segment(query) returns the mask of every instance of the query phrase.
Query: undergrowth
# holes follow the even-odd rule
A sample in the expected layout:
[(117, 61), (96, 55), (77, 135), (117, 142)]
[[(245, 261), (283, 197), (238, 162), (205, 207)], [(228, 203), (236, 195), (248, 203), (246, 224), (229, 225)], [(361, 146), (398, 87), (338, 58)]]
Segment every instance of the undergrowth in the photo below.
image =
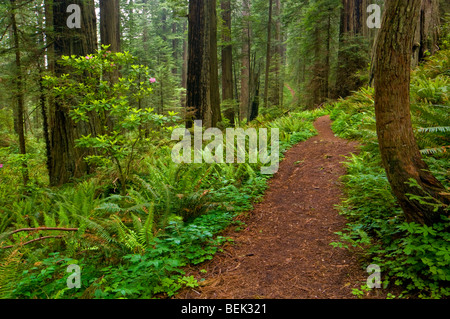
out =
[[(162, 140), (157, 144), (150, 144), (145, 155), (138, 160), (128, 181), (127, 192), (123, 195), (114, 169), (106, 167), (99, 169), (95, 175), (60, 188), (47, 188), (44, 181), (32, 180), (33, 189), (28, 192), (12, 187), (17, 181), (14, 162), (14, 141), (0, 152), (4, 166), (0, 171), (1, 189), (4, 195), (20, 193), (25, 195), (0, 198), (0, 298), (29, 298), (33, 299), (78, 298), (171, 298), (183, 287), (194, 287), (199, 284), (193, 277), (184, 275), (186, 266), (200, 264), (212, 258), (229, 239), (221, 236), (221, 232), (230, 225), (240, 226), (234, 217), (249, 210), (265, 191), (269, 176), (260, 174), (260, 164), (176, 164), (171, 159), (171, 142)], [(273, 121), (270, 112), (248, 125), (280, 129), (280, 154), (290, 147), (317, 134), (312, 124), (324, 111), (306, 112), (295, 111)], [(67, 266), (78, 264), (81, 270), (81, 289), (69, 288), (66, 283), (72, 273), (67, 273)], [(40, 174), (45, 175), (44, 155), (29, 153), (41, 168)]]
[[(340, 211), (349, 220), (346, 229), (339, 233), (342, 240), (331, 245), (353, 249), (358, 247), (358, 252), (362, 252), (365, 267), (370, 264), (378, 264), (382, 270), (384, 289), (390, 285), (397, 286), (400, 293), (389, 298), (448, 298), (450, 294), (450, 220), (443, 216), (442, 221), (430, 227), (406, 222), (393, 194), (382, 165), (377, 140), (374, 109), (374, 90), (369, 88), (360, 90), (347, 99), (336, 102), (331, 108), (334, 132), (341, 137), (360, 141), (362, 145), (359, 154), (348, 157), (346, 162), (347, 174), (341, 178), (345, 188), (345, 199), (339, 207)], [(414, 71), (411, 85), (412, 117), (417, 141), (425, 160), (433, 174), (448, 188), (450, 184), (450, 164), (448, 150), (450, 144), (449, 87), (449, 76), (448, 71), (450, 55), (448, 50), (439, 52), (426, 63)], [(416, 198), (427, 203), (427, 198)]]

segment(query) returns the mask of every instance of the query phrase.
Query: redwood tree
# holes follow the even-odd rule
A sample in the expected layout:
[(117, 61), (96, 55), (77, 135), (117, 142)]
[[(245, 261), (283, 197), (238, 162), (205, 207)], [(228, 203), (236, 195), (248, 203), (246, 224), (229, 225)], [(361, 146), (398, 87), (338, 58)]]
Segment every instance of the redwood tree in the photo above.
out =
[(120, 5), (119, 0), (100, 0), (100, 25), (101, 45), (110, 45), (109, 50), (113, 52), (121, 52), (120, 37)]
[[(56, 101), (50, 108), (50, 117), (51, 157), (49, 161), (49, 174), (51, 186), (60, 185), (69, 182), (74, 178), (79, 178), (91, 172), (91, 167), (82, 159), (89, 154), (89, 150), (75, 147), (75, 141), (85, 135), (89, 135), (96, 136), (101, 130), (98, 120), (94, 114), (90, 114), (90, 121), (86, 123), (82, 122), (76, 123), (70, 118), (70, 111), (69, 106), (72, 101)], [(62, 0), (53, 2), (53, 25), (54, 29), (53, 38), (53, 48), (56, 61), (64, 55), (72, 55), (85, 56), (95, 52), (98, 48), (96, 26), (95, 4), (93, 0)], [(72, 4), (80, 5), (81, 28), (68, 28), (67, 21), (70, 15), (67, 11), (68, 6)], [(56, 75), (61, 75), (68, 72), (56, 63), (54, 70)]]
[[(187, 95), (186, 106), (194, 112), (193, 120), (202, 120), (205, 127), (215, 127), (218, 122), (221, 121), (220, 106), (220, 99), (218, 75), (217, 40), (217, 23), (216, 0), (191, 0), (189, 3), (189, 14), (188, 18), (189, 22), (188, 33), (188, 63), (187, 86)], [(192, 127), (192, 119), (188, 119), (186, 123), (186, 127)]]
[[(423, 224), (432, 224), (439, 221), (441, 215), (445, 213), (444, 206), (450, 204), (450, 199), (441, 183), (432, 175), (422, 158), (413, 133), (410, 109), (410, 81), (411, 63), (415, 32), (418, 24), (422, 0), (389, 0), (383, 18), (382, 27), (378, 35), (376, 50), (376, 67), (374, 80), (375, 90), (375, 104), (378, 138), (382, 159), (391, 187), (405, 215), (407, 221)], [(444, 204), (436, 210), (431, 206), (411, 197), (412, 195), (431, 198)], [(420, 187), (413, 186), (410, 182), (412, 178)]]
[(222, 59), (221, 63), (222, 71), (222, 100), (227, 104), (227, 108), (224, 112), (225, 117), (228, 119), (231, 125), (234, 125), (234, 121), (235, 115), (233, 103), (233, 79), (232, 66), (233, 62), (232, 58), (233, 54), (233, 50), (231, 42), (231, 29), (232, 19), (231, 0), (222, 0), (221, 3), (223, 26), (222, 39), (223, 43), (222, 50)]
[(242, 41), (241, 66), (241, 82), (240, 97), (239, 120), (242, 121), (250, 119), (250, 51), (251, 31), (250, 14), (251, 0), (243, 0), (243, 10), (242, 14), (243, 18)]

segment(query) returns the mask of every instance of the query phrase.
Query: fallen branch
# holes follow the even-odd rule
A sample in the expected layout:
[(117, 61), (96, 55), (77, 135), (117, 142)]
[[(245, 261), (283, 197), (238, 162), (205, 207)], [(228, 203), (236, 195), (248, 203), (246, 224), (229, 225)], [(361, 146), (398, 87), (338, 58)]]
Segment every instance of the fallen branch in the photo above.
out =
[(29, 231), (50, 231), (48, 230), (57, 231), (77, 231), (80, 229), (76, 228), (68, 228), (50, 227), (40, 227), (36, 228), (24, 228), (13, 231), (9, 234), (9, 236), (16, 233), (20, 232)]
[[(31, 243), (46, 239), (53, 238), (60, 238), (64, 237), (61, 235), (57, 235), (59, 236), (45, 236), (28, 241), (24, 243), (20, 243), (19, 246), (23, 246)], [(8, 246), (0, 247), (0, 249), (6, 249), (15, 247), (15, 245), (12, 245)]]

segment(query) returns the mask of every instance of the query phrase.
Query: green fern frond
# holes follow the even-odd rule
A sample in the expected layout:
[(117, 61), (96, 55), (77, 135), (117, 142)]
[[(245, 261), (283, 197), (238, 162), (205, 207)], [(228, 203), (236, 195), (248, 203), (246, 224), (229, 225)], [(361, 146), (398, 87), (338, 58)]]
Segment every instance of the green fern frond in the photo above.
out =
[(13, 285), (17, 277), (17, 273), (19, 264), (22, 257), (22, 253), (17, 249), (7, 253), (3, 260), (0, 264), (0, 299), (7, 298), (13, 289)]
[(432, 155), (440, 153), (446, 153), (448, 148), (449, 150), (450, 148), (450, 146), (441, 146), (443, 147), (429, 148), (420, 150), (421, 154), (426, 155)]
[(92, 231), (97, 235), (103, 239), (106, 243), (112, 243), (116, 242), (114, 238), (112, 238), (112, 237), (108, 231), (103, 225), (81, 215), (77, 215), (79, 216), (76, 216), (80, 221), (81, 226), (79, 232), (84, 232), (88, 229)]
[(434, 127), (420, 128), (419, 127), (418, 132), (424, 133), (428, 133), (445, 132), (450, 132), (450, 126), (440, 126), (438, 127)]
[(144, 252), (144, 247), (139, 241), (138, 236), (135, 231), (127, 227), (117, 215), (112, 215), (110, 218), (114, 221), (113, 225), (116, 231), (118, 238), (118, 243), (125, 247), (129, 250), (133, 252)]

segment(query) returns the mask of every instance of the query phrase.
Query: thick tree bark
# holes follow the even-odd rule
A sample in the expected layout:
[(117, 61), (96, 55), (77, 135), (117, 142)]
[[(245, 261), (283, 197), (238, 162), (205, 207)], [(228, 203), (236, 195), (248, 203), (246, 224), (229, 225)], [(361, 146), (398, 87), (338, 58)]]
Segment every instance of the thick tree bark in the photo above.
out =
[(348, 33), (354, 36), (356, 35), (369, 36), (370, 30), (366, 22), (369, 14), (367, 11), (368, 6), (375, 2), (371, 0), (342, 0), (341, 32)]
[(100, 29), (101, 45), (110, 45), (109, 50), (113, 52), (121, 52), (120, 37), (120, 5), (119, 0), (100, 0)]
[[(414, 36), (414, 40), (411, 64), (413, 68), (417, 66), (429, 55), (435, 54), (439, 49), (438, 45), (440, 28), (440, 4), (439, 0), (422, 0), (419, 17), (417, 20), (417, 27)], [(369, 84), (373, 85), (373, 79), (376, 67), (375, 49), (372, 53), (372, 60), (371, 64)], [(377, 45), (376, 40), (374, 46), (375, 48)]]
[[(449, 197), (445, 193), (445, 189), (441, 184), (429, 171), (428, 167), (423, 161), (413, 133), (410, 110), (410, 84), (411, 58), (414, 41), (414, 35), (418, 24), (422, 0), (389, 0), (383, 19), (382, 27), (378, 35), (376, 50), (375, 91), (375, 107), (379, 145), (384, 166), (393, 191), (405, 215), (407, 221), (425, 224), (432, 224), (439, 221), (440, 215), (444, 213), (443, 208), (435, 212), (433, 206), (421, 204), (419, 201), (409, 198), (408, 194), (420, 196), (431, 196), (447, 205), (450, 203)], [(408, 185), (410, 179), (416, 180), (420, 188)]]
[(193, 119), (187, 119), (186, 124), (188, 128), (193, 126), (193, 120), (202, 120), (205, 128), (214, 127), (221, 120), (220, 107), (220, 98), (218, 76), (217, 41), (217, 27), (216, 4), (216, 0), (192, 0), (189, 2), (188, 61), (187, 90), (187, 108), (194, 111)]
[[(102, 129), (100, 122), (95, 114), (90, 114), (90, 118), (89, 122), (84, 122), (74, 123), (70, 117), (69, 112), (69, 108), (61, 102), (55, 102), (50, 112), (51, 114), (50, 122), (51, 142), (51, 162), (49, 174), (51, 185), (55, 186), (69, 182), (74, 178), (79, 178), (91, 172), (91, 167), (85, 162), (83, 158), (91, 153), (89, 150), (75, 147), (75, 141), (83, 136), (91, 135), (96, 136)], [(53, 2), (54, 47), (55, 60), (64, 55), (70, 55), (85, 56), (94, 52), (98, 49), (97, 42), (95, 7), (93, 0), (64, 0)], [(81, 10), (81, 28), (69, 29), (67, 25), (67, 19), (69, 15), (66, 11), (69, 4), (76, 4), (80, 6)], [(57, 64), (55, 67), (55, 74), (60, 75), (67, 72), (64, 68)]]

